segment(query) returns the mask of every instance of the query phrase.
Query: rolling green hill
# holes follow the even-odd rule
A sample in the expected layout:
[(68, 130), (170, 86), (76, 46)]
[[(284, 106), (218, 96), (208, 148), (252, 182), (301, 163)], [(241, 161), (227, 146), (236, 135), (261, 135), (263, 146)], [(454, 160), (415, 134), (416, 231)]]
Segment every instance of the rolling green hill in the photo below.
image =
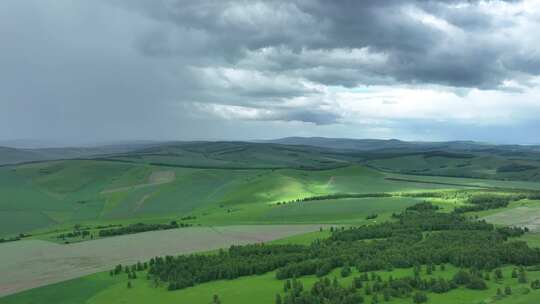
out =
[[(324, 170), (275, 169), (248, 169), (238, 170), (172, 167), (101, 160), (64, 160), (0, 168), (0, 190), (10, 195), (0, 201), (1, 216), (6, 220), (0, 221), (1, 235), (28, 232), (35, 229), (59, 226), (71, 226), (78, 223), (91, 223), (123, 221), (154, 220), (180, 217), (195, 213), (205, 222), (234, 223), (275, 221), (271, 215), (275, 211), (267, 204), (332, 193), (367, 193), (411, 190), (420, 187), (426, 189), (449, 188), (443, 185), (386, 180), (386, 175), (368, 168), (357, 166)], [(297, 221), (293, 218), (282, 217), (281, 222)], [(310, 222), (316, 222), (323, 219), (315, 215)]]
[(139, 149), (151, 145), (150, 143), (134, 143), (132, 144), (117, 144), (92, 147), (68, 147), (46, 148), (16, 148), (0, 146), (0, 165), (6, 165), (33, 162), (38, 162), (64, 159), (87, 158), (97, 157), (111, 154), (122, 153)]
[(540, 181), (540, 158), (527, 157), (525, 158), (511, 158), (505, 157), (495, 154), (490, 154), (483, 152), (462, 154), (454, 153), (442, 153), (438, 151), (430, 152), (398, 155), (394, 155), (383, 158), (376, 158), (366, 161), (367, 165), (386, 171), (408, 174), (461, 177), (476, 178), (508, 180)]
[(422, 152), (438, 150), (460, 152), (471, 151), (505, 154), (508, 156), (515, 156), (540, 152), (540, 146), (536, 145), (500, 145), (489, 143), (470, 141), (444, 141), (440, 142), (418, 141), (405, 141), (394, 139), (387, 140), (373, 139), (328, 138), (326, 137), (289, 137), (273, 140), (262, 141), (260, 142), (290, 145), (299, 145), (333, 149), (355, 151), (379, 151)]
[[(293, 215), (295, 211), (278, 213), (267, 205), (278, 202), (336, 193), (375, 193), (467, 187), (500, 187), (535, 188), (535, 184), (520, 181), (534, 181), (540, 178), (539, 171), (530, 151), (520, 159), (507, 159), (491, 152), (463, 152), (431, 151), (423, 152), (339, 151), (315, 147), (260, 143), (230, 142), (176, 142), (150, 146), (127, 153), (103, 155), (97, 158), (37, 162), (0, 168), (0, 190), (8, 195), (0, 201), (0, 235), (10, 235), (57, 227), (71, 227), (76, 224), (91, 224), (145, 221), (160, 222), (196, 214), (200, 223), (215, 223), (316, 222), (340, 221), (341, 214), (359, 209), (349, 203), (339, 202), (322, 206), (310, 203), (303, 218)], [(501, 185), (487, 179), (508, 179), (517, 181)], [(469, 177), (483, 178), (486, 180), (454, 179), (438, 176)], [(335, 209), (335, 215), (329, 217), (317, 210)]]
[(26, 149), (0, 148), (0, 164), (4, 164), (62, 159), (94, 159), (168, 167), (242, 169), (276, 169), (291, 168), (307, 170), (317, 170), (337, 168), (361, 163), (381, 170), (398, 173), (508, 180), (521, 180), (536, 181), (540, 180), (540, 150), (539, 146), (494, 145), (482, 143), (457, 141), (451, 142), (407, 142), (396, 140), (364, 140), (321, 138), (286, 138), (279, 140), (264, 142), (177, 142), (123, 145), (114, 145), (91, 148), (62, 148)]
[(327, 149), (325, 153), (332, 153), (333, 157), (346, 161), (365, 164), (381, 170), (398, 173), (476, 178), (510, 180), (540, 181), (540, 146), (498, 145), (465, 141), (439, 142), (408, 142), (396, 140), (368, 140), (321, 138), (303, 138), (291, 137), (268, 142), (304, 147), (315, 147), (321, 149)]
[(109, 160), (132, 162), (160, 165), (185, 167), (206, 168), (246, 169), (261, 168), (288, 168), (311, 169), (328, 169), (348, 165), (345, 160), (335, 157), (333, 152), (327, 149), (302, 147), (272, 144), (268, 144), (241, 142), (179, 142), (165, 144), (122, 154), (111, 155), (105, 158)]

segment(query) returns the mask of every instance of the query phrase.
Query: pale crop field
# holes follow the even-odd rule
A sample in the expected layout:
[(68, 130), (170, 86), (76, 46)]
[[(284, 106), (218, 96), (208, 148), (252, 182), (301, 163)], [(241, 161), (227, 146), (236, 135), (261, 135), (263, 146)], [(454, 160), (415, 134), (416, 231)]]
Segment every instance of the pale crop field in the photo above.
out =
[(504, 225), (509, 226), (513, 226), (526, 227), (533, 232), (540, 232), (540, 208), (536, 207), (517, 207), (515, 208), (509, 209), (484, 217), (485, 220), (492, 223)]
[(274, 240), (318, 230), (321, 225), (243, 225), (241, 226), (202, 227), (194, 227), (152, 232), (121, 236), (65, 245), (56, 244), (39, 240), (26, 240), (9, 243), (0, 244), (0, 274), (0, 297), (21, 291), (70, 279), (101, 271), (108, 270), (119, 264), (131, 264), (141, 261), (146, 261), (156, 256), (185, 254), (224, 248), (234, 245), (263, 242)]

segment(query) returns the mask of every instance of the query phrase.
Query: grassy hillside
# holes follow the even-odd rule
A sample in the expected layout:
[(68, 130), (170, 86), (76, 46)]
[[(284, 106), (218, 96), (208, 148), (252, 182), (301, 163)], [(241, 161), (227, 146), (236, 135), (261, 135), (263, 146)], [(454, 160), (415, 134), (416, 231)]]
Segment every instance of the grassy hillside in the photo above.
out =
[[(0, 190), (9, 195), (0, 201), (0, 236), (31, 232), (35, 234), (52, 229), (70, 229), (76, 224), (92, 225), (137, 222), (160, 222), (173, 220), (190, 215), (197, 217), (196, 224), (276, 223), (317, 222), (357, 222), (364, 218), (371, 205), (382, 214), (391, 213), (393, 208), (400, 209), (403, 205), (393, 204), (394, 200), (376, 199), (327, 201), (277, 207), (272, 204), (315, 196), (337, 193), (390, 193), (439, 189), (451, 189), (493, 187), (527, 189), (540, 189), (537, 183), (525, 182), (510, 182), (430, 176), (415, 176), (386, 173), (358, 165), (320, 170), (305, 170), (293, 168), (228, 169), (224, 168), (194, 168), (108, 160), (64, 160), (20, 165), (0, 168)], [(404, 204), (410, 203), (412, 199), (403, 199)]]
[(266, 142), (291, 145), (300, 145), (344, 150), (365, 151), (375, 151), (379, 150), (392, 151), (404, 151), (402, 150), (413, 151), (440, 150), (453, 150), (457, 151), (470, 150), (476, 150), (490, 148), (494, 146), (489, 144), (470, 141), (431, 142), (411, 142), (394, 139), (387, 140), (371, 139), (328, 138), (324, 137), (288, 137), (280, 139), (266, 141)]
[[(267, 204), (332, 193), (368, 193), (412, 190), (418, 188), (430, 189), (445, 188), (449, 186), (435, 184), (385, 180), (385, 174), (361, 166), (323, 170), (273, 169), (239, 170), (183, 168), (98, 160), (69, 160), (21, 165), (13, 168), (0, 168), (0, 188), (10, 196), (0, 201), (0, 216), (6, 220), (0, 221), (1, 235), (6, 235), (31, 231), (37, 228), (58, 227), (71, 227), (75, 224), (86, 223), (94, 224), (182, 217), (193, 213), (197, 214), (202, 222), (238, 223), (251, 222), (275, 222), (279, 216), (275, 215), (277, 209)], [(358, 209), (360, 205), (339, 202), (335, 204)], [(290, 218), (282, 217), (282, 222), (297, 222), (292, 214)], [(311, 222), (324, 219), (315, 215)], [(345, 208), (335, 212), (348, 212)], [(313, 209), (319, 208), (313, 203)]]
[(36, 153), (29, 151), (7, 147), (0, 147), (0, 165), (10, 164), (33, 161), (45, 160), (46, 159)]
[(240, 142), (178, 142), (130, 145), (115, 145), (92, 148), (69, 148), (23, 149), (0, 148), (0, 164), (59, 159), (87, 158), (170, 167), (240, 169), (249, 169), (292, 168), (306, 170), (317, 170), (337, 168), (362, 163), (382, 170), (399, 173), (509, 180), (525, 180), (536, 181), (540, 180), (540, 149), (536, 146), (501, 146), (470, 142), (407, 142), (396, 140), (365, 140), (314, 138), (288, 138), (264, 143)]
[[(111, 278), (106, 272), (94, 275), (71, 281), (34, 290), (13, 296), (0, 299), (1, 304), (28, 304), (35, 303), (36, 298), (45, 299), (50, 303), (86, 303), (91, 304), (114, 303), (142, 303), (157, 302), (165, 304), (172, 303), (183, 303), (204, 304), (211, 303), (213, 294), (218, 294), (223, 303), (241, 303), (251, 304), (256, 297), (258, 303), (274, 303), (275, 294), (283, 288), (283, 281), (276, 280), (273, 272), (259, 276), (247, 277), (229, 281), (220, 281), (201, 285), (180, 291), (168, 292), (162, 288), (155, 288), (143, 278), (132, 280), (133, 288), (126, 289), (127, 279)], [(463, 288), (444, 294), (429, 293), (430, 303), (456, 304), (475, 303), (488, 303), (495, 298), (496, 290), (502, 286), (510, 286), (514, 291), (513, 295), (495, 301), (502, 304), (535, 303), (540, 297), (538, 291), (527, 292), (526, 287), (510, 278), (511, 267), (507, 267), (502, 269), (506, 275), (506, 279), (497, 283), (490, 281), (488, 290), (478, 291), (467, 290)], [(377, 272), (384, 278), (391, 276), (395, 278), (411, 275), (413, 269), (401, 269), (389, 272)], [(448, 265), (446, 271), (435, 271), (431, 278), (443, 277), (449, 278), (458, 270)], [(308, 290), (318, 279), (314, 275), (300, 278)], [(409, 297), (405, 299), (393, 299), (388, 303), (413, 303)], [(352, 278), (356, 273), (349, 277), (339, 281), (344, 285), (351, 284)], [(540, 278), (540, 272), (530, 272), (529, 276), (531, 280)], [(334, 271), (329, 277), (340, 277), (339, 271)], [(364, 303), (370, 303), (372, 297), (364, 296)]]
[(69, 147), (47, 148), (17, 148), (0, 146), (0, 165), (16, 164), (21, 163), (45, 161), (52, 160), (97, 157), (112, 154), (123, 153), (139, 149), (156, 144), (157, 143), (128, 143), (124, 144), (107, 145), (92, 147)]
[(510, 158), (495, 154), (489, 154), (481, 152), (471, 153), (453, 153), (428, 152), (424, 153), (419, 153), (387, 156), (383, 158), (374, 157), (366, 162), (368, 165), (385, 171), (408, 174), (463, 177), (474, 178), (509, 180), (540, 181), (540, 158), (537, 154), (534, 158)]
[(123, 154), (110, 155), (107, 159), (121, 161), (173, 166), (203, 168), (226, 168), (231, 169), (276, 168), (323, 169), (339, 167), (348, 164), (343, 160), (332, 156), (332, 151), (325, 149), (300, 147), (283, 145), (240, 142), (181, 142), (160, 145)]

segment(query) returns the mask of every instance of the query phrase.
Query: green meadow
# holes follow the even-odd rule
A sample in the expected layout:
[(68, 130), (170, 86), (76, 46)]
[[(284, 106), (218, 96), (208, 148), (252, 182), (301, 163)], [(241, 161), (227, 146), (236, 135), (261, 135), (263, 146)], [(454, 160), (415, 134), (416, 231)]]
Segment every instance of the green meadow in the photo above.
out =
[[(98, 160), (67, 160), (0, 168), (0, 189), (10, 198), (0, 201), (0, 235), (11, 235), (21, 233), (42, 234), (47, 231), (59, 229), (71, 229), (75, 224), (92, 225), (147, 221), (152, 222), (174, 219), (196, 214), (200, 223), (211, 224), (258, 222), (266, 223), (287, 222), (338, 222), (349, 221), (356, 222), (370, 212), (390, 213), (408, 204), (413, 200), (383, 200), (379, 199), (351, 200), (339, 200), (273, 208), (273, 203), (335, 193), (375, 193), (443, 189), (460, 187), (436, 183), (387, 179), (386, 174), (361, 166), (353, 166), (324, 170), (270, 169), (233, 170), (168, 167)], [(162, 181), (151, 181), (156, 174), (166, 174), (169, 178)]]
[[(157, 286), (142, 275), (138, 278), (129, 280), (132, 284), (132, 288), (127, 288), (127, 275), (112, 278), (108, 273), (104, 272), (77, 279), (40, 288), (18, 294), (1, 298), (0, 303), (4, 304), (69, 303), (101, 304), (110, 303), (141, 303), (182, 303), (205, 304), (210, 303), (214, 294), (218, 294), (222, 303), (229, 303), (250, 304), (256, 299), (257, 303), (273, 303), (277, 293), (282, 293), (284, 281), (276, 279), (273, 272), (258, 276), (245, 277), (233, 280), (225, 280), (201, 284), (197, 286), (177, 291), (167, 291), (165, 286)], [(528, 303), (536, 303), (540, 297), (540, 290), (531, 290), (527, 284), (518, 283), (517, 279), (511, 277), (512, 266), (502, 268), (504, 278), (498, 281), (494, 279), (487, 282), (488, 288), (484, 290), (473, 290), (461, 288), (443, 294), (427, 293), (429, 303), (501, 303), (505, 304)], [(389, 277), (398, 278), (412, 275), (414, 271), (410, 268), (375, 272), (385, 280)], [(449, 280), (459, 269), (446, 264), (445, 270), (436, 270), (430, 275), (424, 275), (426, 279), (442, 277)], [(341, 278), (339, 268), (328, 275), (329, 279), (336, 277), (341, 285), (346, 286), (351, 285), (352, 279), (359, 274), (355, 269), (348, 278)], [(313, 275), (298, 278), (308, 290), (319, 279)], [(503, 289), (508, 286), (512, 289), (512, 295), (496, 298), (497, 288)], [(411, 298), (393, 298), (387, 303), (412, 303)], [(540, 279), (540, 271), (528, 271), (528, 280)], [(364, 303), (371, 303), (372, 296), (364, 296)]]

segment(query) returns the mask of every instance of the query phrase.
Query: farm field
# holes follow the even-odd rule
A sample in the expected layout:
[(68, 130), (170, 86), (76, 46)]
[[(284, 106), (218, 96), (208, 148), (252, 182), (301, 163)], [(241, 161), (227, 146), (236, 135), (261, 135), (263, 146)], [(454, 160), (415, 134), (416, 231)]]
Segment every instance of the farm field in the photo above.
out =
[(495, 224), (506, 225), (514, 225), (524, 227), (526, 227), (533, 232), (540, 232), (540, 201), (527, 201), (517, 203), (509, 208), (505, 210), (499, 211), (495, 211), (487, 216), (483, 217), (486, 221), (491, 222)]
[(196, 227), (185, 228), (163, 231), (157, 231), (97, 240), (67, 245), (61, 245), (39, 240), (26, 240), (4, 244), (0, 244), (0, 258), (5, 261), (0, 266), (0, 296), (105, 270), (119, 264), (134, 263), (147, 260), (154, 256), (184, 254), (196, 252), (213, 250), (230, 246), (251, 243), (264, 242), (313, 231), (318, 231), (321, 226), (317, 225), (258, 225), (256, 226)]

